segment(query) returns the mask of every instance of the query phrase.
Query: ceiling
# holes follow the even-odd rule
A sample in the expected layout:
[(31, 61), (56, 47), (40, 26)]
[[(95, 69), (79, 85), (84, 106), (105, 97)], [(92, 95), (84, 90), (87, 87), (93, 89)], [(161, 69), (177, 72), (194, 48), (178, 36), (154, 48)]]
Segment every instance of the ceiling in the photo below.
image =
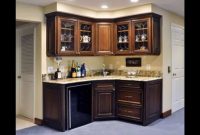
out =
[[(130, 7), (135, 6), (141, 5), (149, 3), (152, 3), (164, 9), (168, 10), (177, 14), (181, 16), (184, 16), (184, 0), (139, 0), (139, 2), (135, 3), (131, 3), (130, 0), (16, 0), (17, 2), (21, 2), (31, 4), (42, 6), (47, 6), (47, 5), (52, 3), (59, 2), (68, 4), (72, 5), (89, 9), (97, 11), (103, 11), (116, 10)], [(103, 4), (107, 4), (109, 8), (107, 9), (101, 9), (101, 7), (99, 7)]]

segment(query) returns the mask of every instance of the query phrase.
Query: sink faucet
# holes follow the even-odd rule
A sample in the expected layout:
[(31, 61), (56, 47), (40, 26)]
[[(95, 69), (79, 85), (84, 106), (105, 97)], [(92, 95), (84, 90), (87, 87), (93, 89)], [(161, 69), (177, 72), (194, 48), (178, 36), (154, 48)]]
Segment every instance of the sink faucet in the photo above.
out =
[(105, 64), (102, 64), (102, 70), (103, 76), (105, 76), (109, 73), (106, 71), (105, 70)]

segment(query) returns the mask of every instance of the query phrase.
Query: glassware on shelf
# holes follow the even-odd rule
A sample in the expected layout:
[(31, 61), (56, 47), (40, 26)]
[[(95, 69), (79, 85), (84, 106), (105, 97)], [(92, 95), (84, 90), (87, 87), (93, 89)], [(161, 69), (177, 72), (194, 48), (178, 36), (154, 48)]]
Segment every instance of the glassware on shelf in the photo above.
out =
[(135, 38), (136, 42), (138, 42), (140, 41), (140, 35), (138, 35), (140, 34), (136, 35), (136, 40)]
[(89, 43), (91, 39), (92, 38), (87, 35), (82, 35), (84, 36), (80, 36), (80, 41), (84, 43)]
[(140, 50), (146, 50), (146, 47), (144, 45), (140, 47)]
[(122, 43), (123, 38), (120, 34), (119, 39), (119, 43)]
[(141, 36), (141, 40), (144, 41), (147, 39), (147, 34), (143, 33)]
[(123, 40), (123, 42), (128, 42), (128, 36), (124, 35)]
[(63, 24), (65, 28), (70, 28), (74, 25), (73, 24), (68, 22), (64, 22)]
[(70, 32), (69, 34), (65, 36), (66, 41), (68, 42), (72, 42), (72, 37), (73, 37)]
[(65, 46), (62, 46), (61, 51), (65, 51)]

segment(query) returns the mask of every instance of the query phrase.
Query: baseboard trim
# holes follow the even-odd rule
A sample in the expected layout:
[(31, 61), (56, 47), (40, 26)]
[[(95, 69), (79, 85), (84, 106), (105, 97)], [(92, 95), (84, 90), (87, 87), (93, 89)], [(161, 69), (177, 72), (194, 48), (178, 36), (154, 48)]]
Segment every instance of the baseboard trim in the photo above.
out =
[(163, 118), (165, 118), (171, 115), (172, 112), (171, 109), (167, 111), (162, 113), (161, 116)]
[(34, 121), (34, 123), (38, 125), (42, 125), (43, 124), (43, 120), (38, 118), (35, 118)]

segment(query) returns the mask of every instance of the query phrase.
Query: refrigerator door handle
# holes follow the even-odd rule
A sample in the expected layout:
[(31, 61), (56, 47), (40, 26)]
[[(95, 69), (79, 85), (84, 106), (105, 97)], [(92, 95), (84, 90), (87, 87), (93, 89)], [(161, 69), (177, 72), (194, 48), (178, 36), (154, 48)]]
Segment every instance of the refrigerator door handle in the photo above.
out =
[(69, 91), (69, 103), (68, 101), (69, 104), (69, 108), (68, 106), (69, 112), (69, 128), (71, 128), (71, 90), (69, 89), (68, 93)]

